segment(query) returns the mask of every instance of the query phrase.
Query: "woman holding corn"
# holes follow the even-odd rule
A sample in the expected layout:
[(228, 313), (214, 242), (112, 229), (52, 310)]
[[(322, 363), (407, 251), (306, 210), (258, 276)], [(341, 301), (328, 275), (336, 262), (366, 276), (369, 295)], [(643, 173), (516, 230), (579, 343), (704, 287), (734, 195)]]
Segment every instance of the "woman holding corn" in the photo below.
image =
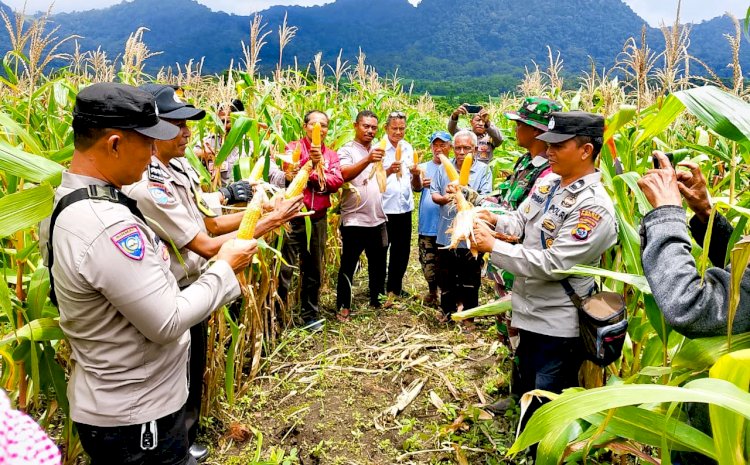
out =
[[(312, 325), (310, 329), (319, 329), (322, 325), (319, 320), (319, 293), (323, 270), (325, 245), (327, 241), (327, 211), (331, 204), (330, 195), (338, 190), (343, 183), (338, 154), (324, 143), (329, 127), (329, 118), (323, 111), (313, 110), (305, 113), (303, 129), (306, 136), (287, 145), (286, 152), (292, 162), (286, 164), (283, 178), (278, 177), (280, 173), (272, 177), (272, 182), (287, 186), (288, 194), (296, 195), (300, 193), (304, 194), (304, 205), (308, 211), (313, 212), (310, 216), (311, 225), (309, 249), (304, 218), (298, 218), (291, 221), (291, 231), (286, 233), (282, 253), (287, 265), (282, 265), (279, 283), (278, 293), (282, 301), (286, 301), (293, 272), (293, 268), (299, 259), (301, 291), (300, 299), (301, 305), (300, 316), (305, 326)], [(309, 169), (308, 183), (297, 187), (298, 192), (288, 192), (295, 189), (291, 184), (300, 169)]]

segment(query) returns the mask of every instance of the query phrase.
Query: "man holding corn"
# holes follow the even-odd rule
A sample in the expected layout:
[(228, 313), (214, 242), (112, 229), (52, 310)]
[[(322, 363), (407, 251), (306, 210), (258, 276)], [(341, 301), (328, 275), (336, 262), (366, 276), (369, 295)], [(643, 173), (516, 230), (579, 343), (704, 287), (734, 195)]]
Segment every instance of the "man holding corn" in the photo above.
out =
[[(187, 287), (200, 276), (208, 259), (212, 258), (224, 243), (234, 238), (243, 216), (242, 212), (219, 216), (208, 205), (201, 190), (200, 178), (183, 155), (192, 135), (186, 121), (203, 119), (205, 111), (186, 104), (177, 96), (173, 87), (159, 84), (147, 84), (141, 88), (155, 97), (162, 119), (178, 128), (178, 134), (174, 139), (156, 142), (156, 152), (139, 182), (123, 187), (123, 191), (137, 202), (138, 206), (144, 213), (150, 225), (164, 242), (171, 246), (167, 248), (170, 259), (170, 268), (181, 289)], [(204, 459), (208, 453), (206, 446), (194, 444), (199, 424), (202, 386), (206, 363), (207, 319), (191, 327), (190, 364), (190, 390), (185, 416), (188, 426), (191, 453), (198, 460)], [(301, 196), (293, 200), (278, 202), (274, 211), (260, 220), (256, 229), (256, 238), (278, 227), (295, 216), (301, 207)], [(220, 189), (218, 194), (225, 204), (247, 202), (251, 194), (250, 186), (245, 180)]]
[[(292, 220), (290, 232), (286, 233), (282, 253), (287, 265), (282, 265), (279, 281), (278, 294), (282, 301), (286, 301), (293, 272), (293, 266), (299, 261), (301, 290), (300, 295), (301, 306), (300, 315), (305, 326), (312, 330), (320, 329), (319, 293), (323, 274), (325, 251), (327, 239), (327, 211), (331, 204), (330, 195), (338, 191), (343, 183), (338, 154), (324, 143), (329, 129), (329, 120), (327, 115), (319, 110), (313, 110), (306, 113), (303, 119), (305, 136), (301, 139), (289, 143), (285, 150), (291, 162), (286, 164), (286, 171), (276, 170), (270, 179), (280, 186), (288, 186), (298, 171), (300, 166), (304, 166), (309, 160), (313, 166), (303, 191), (305, 208), (311, 212), (309, 247), (304, 217)], [(319, 178), (321, 171), (325, 177)]]
[(383, 208), (388, 220), (386, 224), (389, 244), (389, 253), (386, 288), (388, 299), (385, 305), (389, 306), (393, 304), (396, 297), (401, 297), (403, 292), (403, 278), (407, 269), (410, 253), (412, 226), (412, 212), (414, 208), (413, 191), (414, 182), (419, 180), (419, 171), (414, 159), (414, 148), (404, 139), (407, 121), (405, 112), (393, 111), (387, 117), (385, 125), (386, 146), (383, 164), (387, 176), (386, 189), (382, 196)]
[[(490, 253), (493, 264), (514, 274), (515, 280), (512, 291), (512, 325), (520, 330), (520, 342), (516, 352), (521, 386), (519, 393), (539, 389), (558, 392), (578, 384), (578, 372), (583, 360), (579, 336), (578, 311), (562, 281), (566, 276), (555, 272), (579, 265), (598, 265), (602, 254), (617, 241), (616, 221), (613, 204), (602, 183), (594, 163), (603, 143), (604, 120), (603, 116), (581, 112), (553, 112), (547, 132), (536, 137), (548, 144), (547, 155), (554, 174), (544, 179), (517, 210), (503, 215), (497, 215), (484, 211), (481, 215), (484, 221), (475, 222), (474, 232), (477, 250)], [(596, 285), (592, 277), (574, 275), (567, 278), (572, 289), (583, 298), (596, 291)], [(497, 232), (522, 241), (513, 243), (497, 239), (487, 224)], [(536, 400), (524, 418), (525, 423), (540, 404)]]
[(385, 291), (386, 256), (388, 241), (386, 224), (387, 218), (383, 209), (382, 194), (385, 190), (385, 185), (379, 186), (377, 169), (384, 171), (382, 165), (385, 148), (385, 140), (373, 147), (372, 142), (378, 130), (378, 117), (370, 110), (363, 110), (357, 114), (354, 124), (355, 135), (354, 140), (344, 145), (339, 151), (343, 181), (349, 183), (353, 189), (344, 189), (341, 200), (341, 227), (342, 251), (337, 286), (337, 307), (339, 320), (346, 321), (350, 318), (352, 289), (354, 273), (363, 250), (368, 258), (369, 290), (370, 307), (381, 308), (380, 297)]
[(241, 293), (234, 274), (247, 267), (256, 251), (256, 241), (228, 241), (216, 252), (214, 263), (187, 288), (181, 289), (171, 272), (168, 245), (152, 230), (133, 200), (123, 195), (122, 186), (138, 181), (152, 157), (155, 140), (166, 141), (178, 136), (180, 129), (161, 120), (152, 94), (124, 84), (102, 83), (83, 88), (77, 96), (73, 116), (74, 153), (70, 167), (63, 175), (50, 221), (42, 223), (40, 243), (48, 243), (42, 250), (50, 270), (51, 299), (60, 309), (60, 325), (71, 347), (72, 371), (68, 387), (71, 419), (75, 422), (82, 445), (93, 465), (158, 463), (195, 464), (188, 451), (189, 446), (184, 407), (188, 396), (187, 363), (190, 334), (187, 330)]
[[(447, 248), (451, 243), (451, 234), (450, 229), (457, 215), (457, 211), (454, 196), (458, 188), (457, 183), (450, 180), (445, 167), (441, 167), (431, 184), (430, 191), (433, 202), (440, 205), (440, 214), (437, 231), (438, 257), (438, 285), (440, 289), (440, 306), (442, 311), (438, 318), (442, 322), (448, 322), (451, 314), (457, 311), (459, 305), (463, 305), (464, 311), (478, 306), (482, 259), (474, 255), (462, 242), (457, 249)], [(472, 162), (469, 173), (468, 186), (463, 188), (470, 196), (487, 195), (492, 189), (492, 175), (487, 164), (479, 162)], [(464, 163), (472, 159), (476, 150), (477, 138), (475, 133), (467, 130), (462, 130), (455, 133), (453, 147), (455, 158), (452, 163), (455, 170), (461, 171)]]

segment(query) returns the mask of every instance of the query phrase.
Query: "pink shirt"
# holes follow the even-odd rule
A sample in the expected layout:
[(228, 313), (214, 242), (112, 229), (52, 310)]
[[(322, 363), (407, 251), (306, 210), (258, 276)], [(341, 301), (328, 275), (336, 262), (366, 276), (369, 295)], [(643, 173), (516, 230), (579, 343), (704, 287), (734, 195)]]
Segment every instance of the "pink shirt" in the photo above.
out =
[(4, 391), (0, 390), (0, 465), (59, 465), (61, 459), (59, 450), (42, 429), (34, 420), (22, 412), (12, 409), (9, 400)]
[[(373, 227), (385, 223), (387, 219), (383, 209), (382, 194), (375, 178), (369, 178), (373, 169), (373, 164), (369, 164), (357, 177), (348, 182), (356, 191), (349, 189), (343, 189), (341, 204), (341, 221), (343, 226)], [(369, 150), (358, 142), (352, 141), (343, 146), (338, 152), (340, 163), (342, 167), (355, 164), (369, 156)]]

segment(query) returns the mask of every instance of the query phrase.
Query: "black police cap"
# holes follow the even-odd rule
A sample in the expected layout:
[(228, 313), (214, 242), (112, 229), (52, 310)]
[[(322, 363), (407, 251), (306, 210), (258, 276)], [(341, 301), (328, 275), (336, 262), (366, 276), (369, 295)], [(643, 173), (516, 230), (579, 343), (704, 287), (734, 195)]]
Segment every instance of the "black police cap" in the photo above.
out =
[(157, 140), (170, 140), (178, 136), (179, 130), (176, 126), (160, 120), (158, 109), (153, 95), (132, 86), (116, 83), (97, 83), (83, 89), (78, 93), (73, 111), (73, 122), (84, 127), (97, 128), (130, 129)]
[(558, 143), (563, 142), (577, 136), (603, 137), (604, 131), (604, 118), (600, 115), (579, 111), (573, 111), (569, 112), (552, 112), (547, 132), (536, 137), (538, 139), (550, 143)]
[(140, 89), (146, 91), (155, 97), (160, 113), (160, 117), (175, 120), (199, 120), (205, 117), (205, 111), (196, 108), (182, 101), (175, 91), (174, 87), (167, 85), (150, 83), (140, 86)]

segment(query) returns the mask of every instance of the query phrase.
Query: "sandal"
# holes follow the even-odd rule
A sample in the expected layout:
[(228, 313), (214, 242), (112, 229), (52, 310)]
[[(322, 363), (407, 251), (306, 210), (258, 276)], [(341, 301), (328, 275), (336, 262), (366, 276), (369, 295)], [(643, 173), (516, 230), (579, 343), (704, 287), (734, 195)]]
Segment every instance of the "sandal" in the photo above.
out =
[(337, 316), (337, 319), (341, 322), (346, 322), (350, 321), (351, 318), (350, 313), (351, 313), (350, 309), (346, 308), (341, 308), (343, 309), (340, 309), (336, 316)]
[(439, 323), (446, 324), (450, 322), (451, 321), (451, 317), (441, 311), (438, 311), (436, 317)]

